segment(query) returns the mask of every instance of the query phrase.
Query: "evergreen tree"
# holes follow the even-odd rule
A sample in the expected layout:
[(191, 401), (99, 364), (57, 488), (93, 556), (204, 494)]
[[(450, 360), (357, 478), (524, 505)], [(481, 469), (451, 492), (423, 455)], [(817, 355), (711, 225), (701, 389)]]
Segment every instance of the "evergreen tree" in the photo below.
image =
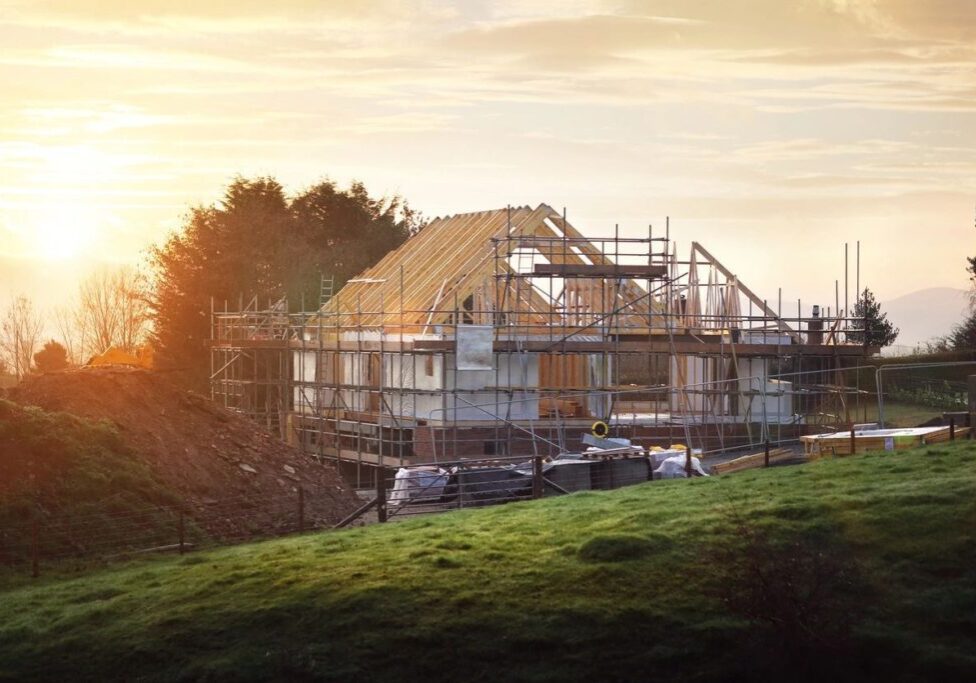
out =
[(976, 349), (976, 257), (967, 257), (967, 271), (971, 283), (970, 294), (970, 313), (962, 322), (954, 326), (951, 332), (944, 339), (945, 345), (951, 349), (959, 351)]
[(52, 372), (64, 369), (69, 366), (67, 349), (61, 344), (53, 340), (49, 340), (42, 349), (33, 355), (34, 365), (38, 372)]
[(900, 331), (887, 318), (886, 314), (882, 313), (880, 304), (876, 300), (874, 293), (866, 287), (858, 298), (853, 311), (854, 325), (859, 331), (847, 331), (847, 339), (852, 342), (874, 346), (884, 347), (893, 343)]
[(355, 183), (347, 190), (339, 190), (332, 181), (323, 181), (290, 200), (274, 178), (235, 179), (227, 189), (219, 205), (191, 209), (181, 230), (150, 251), (150, 261), (156, 276), (150, 305), (157, 367), (181, 370), (181, 380), (198, 388), (205, 388), (209, 376), (210, 299), (220, 311), (226, 300), (232, 310), (256, 297), (261, 309), (287, 295), (291, 310), (298, 310), (303, 299), (308, 309), (317, 306), (322, 275), (335, 277), (335, 289), (404, 241), (419, 226), (418, 218), (400, 197), (373, 199), (361, 183)]
[(948, 348), (959, 351), (976, 349), (976, 312), (972, 312), (962, 323), (955, 325), (946, 339)]

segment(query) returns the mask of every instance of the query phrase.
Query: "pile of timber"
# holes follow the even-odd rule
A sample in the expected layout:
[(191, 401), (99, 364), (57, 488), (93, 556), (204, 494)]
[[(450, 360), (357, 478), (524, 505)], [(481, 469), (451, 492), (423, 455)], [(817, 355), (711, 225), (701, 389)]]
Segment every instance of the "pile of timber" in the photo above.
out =
[[(711, 472), (716, 475), (723, 474), (766, 466), (766, 453), (763, 451), (758, 453), (747, 455), (725, 462), (716, 464), (711, 466)], [(796, 457), (792, 450), (787, 448), (777, 448), (769, 451), (769, 465)]]
[(925, 445), (947, 442), (953, 439), (961, 439), (968, 436), (972, 427), (955, 427), (951, 429), (947, 426), (922, 438)]
[(804, 445), (807, 456), (812, 460), (828, 456), (838, 457), (847, 456), (856, 453), (905, 450), (921, 446), (946, 442), (953, 438), (960, 439), (968, 435), (970, 427), (959, 427), (951, 428), (947, 427), (929, 427), (856, 431), (852, 442), (849, 432), (840, 432), (825, 434), (802, 436), (800, 440)]

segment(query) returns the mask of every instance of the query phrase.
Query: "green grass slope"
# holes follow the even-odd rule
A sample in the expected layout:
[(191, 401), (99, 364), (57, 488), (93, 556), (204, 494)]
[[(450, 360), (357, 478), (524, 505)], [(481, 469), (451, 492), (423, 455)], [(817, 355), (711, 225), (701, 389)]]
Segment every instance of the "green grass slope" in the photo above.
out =
[(32, 515), (43, 532), (39, 541), (48, 556), (86, 556), (97, 550), (123, 550), (129, 538), (140, 548), (163, 527), (172, 538), (172, 518), (152, 509), (176, 504), (180, 499), (156, 479), (146, 464), (123, 443), (116, 428), (107, 422), (94, 421), (59, 412), (49, 412), (0, 399), (0, 574), (29, 560)]
[(341, 532), (317, 534), (126, 566), (75, 579), (53, 580), (0, 593), (0, 680), (259, 680), (976, 680), (976, 446), (962, 443), (899, 453), (873, 455), (689, 481), (656, 482), (610, 492), (586, 493)]

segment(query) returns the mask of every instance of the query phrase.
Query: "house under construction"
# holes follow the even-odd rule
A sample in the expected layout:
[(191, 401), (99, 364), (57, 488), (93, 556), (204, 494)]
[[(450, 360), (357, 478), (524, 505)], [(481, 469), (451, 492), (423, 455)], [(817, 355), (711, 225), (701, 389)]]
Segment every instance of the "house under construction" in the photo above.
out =
[(266, 306), (214, 306), (212, 341), (212, 388), (214, 400), (263, 422), (303, 449), (339, 461), (388, 466), (506, 455), (546, 455), (581, 449), (580, 437), (596, 421), (606, 421), (614, 432), (652, 446), (679, 442), (710, 450), (797, 439), (802, 434), (858, 420), (862, 397), (845, 371), (879, 349), (854, 342), (857, 325), (836, 303), (834, 316), (815, 307), (804, 317), (799, 301), (793, 318), (761, 298), (703, 246), (693, 242), (689, 252), (680, 256), (668, 230), (637, 237), (586, 238), (552, 207), (539, 205), (440, 217), (333, 295), (326, 281), (316, 310), (290, 315), (285, 301)]

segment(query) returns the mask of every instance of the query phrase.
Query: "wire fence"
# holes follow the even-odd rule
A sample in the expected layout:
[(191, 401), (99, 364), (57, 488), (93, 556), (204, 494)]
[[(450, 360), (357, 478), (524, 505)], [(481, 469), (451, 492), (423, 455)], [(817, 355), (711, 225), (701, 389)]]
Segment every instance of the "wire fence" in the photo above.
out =
[(118, 506), (107, 506), (99, 511), (80, 514), (67, 510), (53, 510), (41, 504), (28, 505), (21, 518), (0, 523), (0, 566), (15, 571), (28, 571), (37, 577), (44, 567), (66, 567), (89, 564), (94, 561), (123, 559), (153, 553), (183, 553), (195, 550), (271, 538), (314, 529), (332, 528), (336, 522), (335, 515), (324, 515), (312, 501), (307, 500), (303, 488), (278, 496), (230, 498), (175, 506), (167, 505), (122, 508)]
[[(468, 460), (409, 466), (377, 473), (372, 489), (360, 491), (369, 500), (339, 525), (339, 527), (368, 515), (372, 521), (388, 522), (420, 515), (483, 507), (593, 490), (609, 490), (665, 478), (705, 475), (698, 457), (687, 451), (646, 450), (635, 447), (623, 447), (617, 450), (606, 450), (556, 457), (506, 457)], [(661, 466), (668, 458), (672, 461), (666, 469)]]
[(916, 363), (883, 365), (877, 371), (873, 389), (878, 397), (877, 420), (885, 426), (900, 427), (940, 423), (946, 423), (953, 418), (960, 425), (974, 411), (971, 402), (976, 396), (976, 361), (957, 361), (941, 363)]
[(100, 563), (166, 553), (182, 554), (203, 549), (273, 538), (307, 531), (337, 529), (356, 524), (396, 521), (417, 515), (488, 506), (589, 490), (612, 489), (654, 480), (655, 454), (641, 449), (620, 449), (628, 452), (585, 454), (566, 458), (520, 457), (480, 459), (389, 469), (373, 469), (373, 487), (359, 493), (366, 498), (361, 506), (341, 520), (322, 514), (302, 489), (278, 496), (236, 498), (170, 505), (123, 506), (111, 503), (96, 511), (80, 513), (38, 504), (22, 505), (20, 517), (0, 522), (0, 566), (8, 571), (36, 576), (46, 571), (88, 567)]
[[(676, 452), (648, 446), (660, 439), (634, 435), (645, 446), (569, 454), (549, 457), (541, 446), (537, 455), (507, 455), (409, 465), (395, 470), (371, 468), (371, 485), (360, 508), (338, 521), (332, 504), (308, 498), (300, 487), (279, 495), (139, 506), (120, 500), (100, 500), (97, 511), (88, 506), (83, 512), (33, 500), (0, 520), (0, 566), (39, 575), (41, 568), (165, 552), (184, 553), (193, 550), (269, 538), (316, 529), (339, 528), (358, 523), (385, 522), (425, 514), (508, 503), (582, 491), (611, 489), (654, 480), (665, 458), (675, 458)], [(820, 409), (834, 423), (846, 424), (852, 435), (857, 424), (894, 428), (941, 424), (952, 430), (971, 425), (976, 403), (976, 361), (935, 364), (884, 365), (880, 368), (863, 366), (831, 371), (834, 379), (842, 373), (832, 405), (818, 399)], [(772, 428), (750, 436), (747, 446), (754, 448), (770, 447), (798, 441), (798, 437)], [(685, 450), (684, 476), (694, 475), (696, 458)], [(699, 440), (687, 425), (677, 440), (691, 445)], [(797, 406), (805, 400), (804, 387), (787, 390)], [(805, 420), (804, 431), (820, 427), (820, 431), (831, 431), (830, 425), (814, 425)], [(809, 373), (782, 373), (795, 381)], [(536, 447), (537, 434), (526, 434)]]

